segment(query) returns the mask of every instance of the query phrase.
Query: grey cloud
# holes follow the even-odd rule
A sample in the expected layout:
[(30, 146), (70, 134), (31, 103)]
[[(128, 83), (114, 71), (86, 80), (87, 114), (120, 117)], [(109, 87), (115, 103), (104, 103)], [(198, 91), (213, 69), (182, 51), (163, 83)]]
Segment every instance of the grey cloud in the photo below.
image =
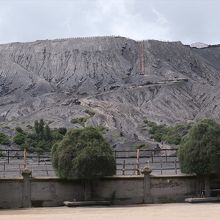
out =
[(204, 1), (194, 0), (126, 0), (6, 0), (0, 0), (0, 43), (15, 41), (33, 41), (39, 39), (50, 39), (81, 36), (114, 35), (120, 35), (140, 40), (141, 39), (177, 40), (181, 40), (185, 43), (190, 43), (200, 41), (207, 43), (219, 43), (220, 30), (218, 27), (218, 22), (220, 18), (219, 12), (220, 2), (216, 0), (208, 0)]
[(218, 25), (220, 18), (219, 11), (220, 5), (220, 1), (178, 1), (174, 2), (165, 3), (156, 4), (158, 9), (167, 19), (169, 23), (169, 26), (172, 31), (170, 35), (173, 40), (180, 40), (191, 43), (197, 41), (205, 42), (214, 44), (215, 43), (219, 43), (220, 29), (219, 30)]

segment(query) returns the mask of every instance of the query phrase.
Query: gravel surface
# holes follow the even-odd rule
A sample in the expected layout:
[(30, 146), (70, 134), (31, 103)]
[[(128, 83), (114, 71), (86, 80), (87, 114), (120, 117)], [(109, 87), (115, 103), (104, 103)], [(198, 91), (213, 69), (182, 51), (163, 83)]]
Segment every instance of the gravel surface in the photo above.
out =
[(110, 220), (119, 219), (134, 220), (132, 219), (139, 220), (147, 219), (152, 220), (219, 220), (220, 212), (220, 204), (187, 204), (183, 203), (181, 204), (172, 204), (150, 205), (131, 206), (117, 207), (98, 207), (76, 208), (68, 208), (64, 207), (54, 208), (38, 208), (14, 210), (8, 210), (0, 211), (0, 220), (62, 220), (101, 220), (101, 219)]

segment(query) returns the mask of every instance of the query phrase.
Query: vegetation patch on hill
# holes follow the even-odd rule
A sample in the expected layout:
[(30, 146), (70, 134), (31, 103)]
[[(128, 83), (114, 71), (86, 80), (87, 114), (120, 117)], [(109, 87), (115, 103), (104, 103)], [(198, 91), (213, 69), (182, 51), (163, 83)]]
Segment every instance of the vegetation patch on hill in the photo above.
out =
[(172, 144), (179, 145), (182, 139), (188, 132), (192, 125), (193, 124), (178, 124), (174, 126), (168, 126), (164, 124), (160, 125), (158, 125), (154, 122), (148, 121), (149, 120), (144, 120), (144, 124), (145, 122), (149, 127), (149, 134), (150, 134), (152, 139), (154, 139), (159, 142), (165, 142), (169, 144)]
[(0, 133), (0, 144), (5, 145), (11, 144), (10, 143), (10, 138), (5, 134), (1, 132)]
[(16, 133), (14, 137), (13, 138), (13, 142), (21, 146), (21, 148), (27, 148), (31, 151), (43, 152), (44, 151), (49, 151), (53, 145), (54, 144), (58, 141), (62, 140), (67, 131), (67, 129), (65, 128), (61, 128), (51, 129), (48, 124), (45, 123), (43, 119), (39, 121), (36, 120), (33, 127), (31, 132), (27, 132), (22, 129), (23, 128), (17, 127), (16, 129)]

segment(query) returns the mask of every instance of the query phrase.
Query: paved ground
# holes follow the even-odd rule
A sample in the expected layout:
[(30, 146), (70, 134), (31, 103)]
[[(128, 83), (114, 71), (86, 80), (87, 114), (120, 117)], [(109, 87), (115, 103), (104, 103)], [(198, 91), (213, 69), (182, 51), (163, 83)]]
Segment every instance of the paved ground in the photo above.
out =
[(100, 207), (78, 208), (69, 208), (65, 207), (55, 208), (36, 208), (25, 210), (26, 209), (16, 210), (0, 210), (0, 220), (119, 220), (143, 220), (147, 219), (152, 220), (220, 220), (220, 204), (165, 204), (163, 205), (148, 205), (134, 206), (112, 207)]

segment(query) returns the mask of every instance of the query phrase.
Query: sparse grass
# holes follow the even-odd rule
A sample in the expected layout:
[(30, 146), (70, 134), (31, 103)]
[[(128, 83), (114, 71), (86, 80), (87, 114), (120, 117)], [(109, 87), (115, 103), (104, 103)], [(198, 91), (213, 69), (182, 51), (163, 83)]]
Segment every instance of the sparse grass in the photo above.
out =
[(92, 118), (95, 114), (96, 113), (88, 109), (87, 108), (84, 112), (90, 116), (87, 116), (76, 118), (71, 119), (71, 123), (74, 124), (79, 124), (84, 127), (86, 122), (87, 122), (88, 119)]
[(87, 109), (85, 111), (86, 114), (90, 115), (90, 117), (93, 117), (95, 114), (95, 112), (91, 110)]
[(104, 134), (107, 130), (108, 132), (108, 129), (102, 126), (96, 126), (95, 128), (101, 133)]
[(33, 129), (33, 126), (29, 125), (25, 126), (29, 129)]
[(145, 147), (147, 145), (143, 144), (141, 144), (133, 146), (136, 148), (134, 149), (141, 149)]
[(74, 124), (79, 124), (84, 127), (86, 122), (90, 117), (91, 116), (87, 116), (85, 117), (75, 118), (71, 119), (71, 123)]
[(12, 129), (8, 126), (4, 126), (1, 128), (10, 129), (8, 130)]

